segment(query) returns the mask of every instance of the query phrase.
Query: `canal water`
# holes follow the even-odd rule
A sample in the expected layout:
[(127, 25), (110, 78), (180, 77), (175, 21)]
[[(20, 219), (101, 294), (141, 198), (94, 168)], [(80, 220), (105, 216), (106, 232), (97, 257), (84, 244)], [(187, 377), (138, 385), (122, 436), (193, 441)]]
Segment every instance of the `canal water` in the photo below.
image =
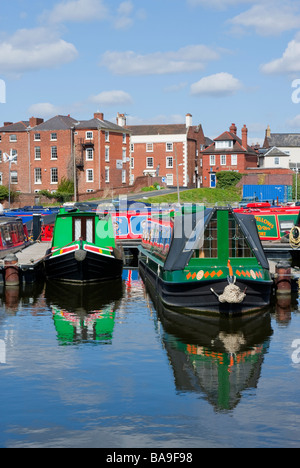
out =
[(0, 448), (42, 447), (157, 448), (246, 447), (298, 447), (300, 443), (300, 308), (298, 294), (274, 302), (270, 310), (246, 321), (215, 321), (187, 320), (163, 308), (153, 291), (148, 290), (139, 276), (138, 270), (125, 270), (122, 281), (100, 286), (61, 286), (49, 283), (1, 291), (0, 298)]

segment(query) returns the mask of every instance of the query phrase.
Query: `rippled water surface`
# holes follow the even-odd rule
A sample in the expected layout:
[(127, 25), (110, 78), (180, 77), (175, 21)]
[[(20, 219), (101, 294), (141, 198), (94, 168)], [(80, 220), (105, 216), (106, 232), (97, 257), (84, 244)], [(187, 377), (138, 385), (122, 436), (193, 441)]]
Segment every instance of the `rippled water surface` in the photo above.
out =
[(271, 310), (247, 321), (196, 321), (185, 319), (163, 308), (153, 293), (145, 287), (136, 270), (125, 270), (123, 281), (94, 287), (63, 286), (47, 283), (34, 288), (29, 287), (2, 291), (0, 307), (0, 447), (15, 447), (194, 448), (199, 447), (298, 447), (300, 443), (300, 319), (298, 295), (276, 302)]

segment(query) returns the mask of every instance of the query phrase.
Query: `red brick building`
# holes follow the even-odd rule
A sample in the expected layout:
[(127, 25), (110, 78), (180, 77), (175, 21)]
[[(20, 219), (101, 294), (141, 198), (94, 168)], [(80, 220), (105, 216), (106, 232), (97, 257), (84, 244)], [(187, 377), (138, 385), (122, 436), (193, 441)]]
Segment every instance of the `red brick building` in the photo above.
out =
[(129, 183), (129, 146), (130, 132), (124, 128), (105, 120), (103, 114), (95, 114), (93, 119), (86, 121), (79, 121), (69, 116), (56, 116), (46, 121), (32, 117), (29, 121), (19, 122), (15, 124), (7, 122), (0, 129), (0, 185), (9, 185), (9, 164), (4, 162), (3, 154), (17, 154), (16, 163), (11, 164), (11, 186), (13, 190), (25, 193), (36, 193), (42, 190), (56, 191), (62, 178), (76, 180), (77, 193), (92, 192), (101, 189), (113, 189)]
[[(131, 160), (130, 171), (130, 183), (132, 184), (137, 177), (149, 174), (153, 176), (158, 175), (165, 179), (167, 186), (174, 187), (177, 185), (177, 170), (178, 172), (178, 183), (180, 187), (196, 187), (199, 176), (197, 166), (197, 161), (200, 151), (207, 147), (212, 141), (204, 137), (202, 125), (192, 126), (192, 116), (187, 114), (185, 124), (155, 125), (147, 125), (125, 126), (131, 133), (131, 137), (130, 156)], [(127, 125), (122, 114), (123, 124)]]
[(249, 169), (258, 167), (258, 155), (256, 151), (248, 145), (248, 131), (245, 124), (241, 131), (242, 138), (237, 137), (237, 127), (233, 123), (229, 130), (225, 132), (215, 139), (211, 145), (201, 152), (199, 164), (199, 173), (202, 173), (202, 187), (216, 188), (216, 173), (223, 171), (234, 171), (244, 173)]

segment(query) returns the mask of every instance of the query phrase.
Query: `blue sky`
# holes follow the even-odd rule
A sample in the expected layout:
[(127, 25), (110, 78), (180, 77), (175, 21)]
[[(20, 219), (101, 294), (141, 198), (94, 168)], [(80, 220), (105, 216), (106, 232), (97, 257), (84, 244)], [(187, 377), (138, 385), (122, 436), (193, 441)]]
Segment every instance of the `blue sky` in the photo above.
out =
[(6, 85), (5, 100), (0, 86), (0, 122), (26, 120), (31, 116), (49, 118), (57, 114), (69, 114), (78, 119), (90, 119), (95, 111), (104, 112), (105, 118), (114, 122), (117, 112), (126, 113), (128, 124), (162, 123), (184, 123), (186, 113), (192, 113), (194, 125), (201, 123), (207, 136), (214, 138), (229, 128), (233, 122), (237, 125), (239, 134), (244, 123), (248, 126), (250, 142), (262, 142), (268, 124), (273, 132), (300, 132), (300, 40), (300, 0), (71, 0), (30, 0), (14, 0), (10, 2), (2, 0), (0, 23), (0, 81)]

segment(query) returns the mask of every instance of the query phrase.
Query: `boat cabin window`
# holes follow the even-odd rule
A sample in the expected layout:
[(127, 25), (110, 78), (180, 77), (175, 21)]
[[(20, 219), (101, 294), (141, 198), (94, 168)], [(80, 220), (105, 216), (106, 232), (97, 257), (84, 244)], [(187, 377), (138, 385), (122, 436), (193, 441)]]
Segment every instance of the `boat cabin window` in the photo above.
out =
[(95, 229), (94, 218), (84, 217), (74, 217), (73, 220), (73, 240), (82, 240), (86, 241), (90, 243), (94, 243), (95, 241)]
[(229, 258), (248, 258), (255, 257), (236, 219), (231, 215), (229, 217)]
[(204, 232), (203, 244), (202, 247), (194, 250), (193, 258), (218, 258), (218, 243), (217, 220), (217, 215), (215, 214), (209, 223)]

